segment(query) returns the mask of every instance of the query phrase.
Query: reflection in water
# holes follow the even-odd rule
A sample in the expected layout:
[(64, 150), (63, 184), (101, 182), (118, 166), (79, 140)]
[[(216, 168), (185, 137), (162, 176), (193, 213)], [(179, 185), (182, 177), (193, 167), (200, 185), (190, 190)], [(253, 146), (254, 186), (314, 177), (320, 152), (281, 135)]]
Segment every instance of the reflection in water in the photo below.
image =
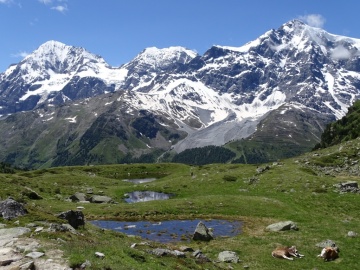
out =
[[(166, 243), (167, 242), (190, 241), (192, 237), (197, 225), (202, 220), (172, 220), (168, 221), (153, 222), (147, 221), (130, 222), (108, 221), (91, 221), (91, 223), (105, 229), (109, 229), (132, 235), (136, 235), (149, 240)], [(241, 232), (240, 228), (242, 224), (240, 221), (220, 220), (207, 220), (202, 222), (209, 228), (213, 228), (214, 237), (230, 237), (235, 236)]]
[(133, 191), (135, 192), (127, 193), (126, 196), (125, 201), (129, 203), (143, 202), (155, 200), (164, 200), (168, 199), (174, 195), (170, 194), (162, 193), (151, 191)]
[(141, 179), (125, 179), (122, 181), (130, 182), (136, 184), (146, 183), (151, 182), (156, 180), (156, 178), (143, 178)]

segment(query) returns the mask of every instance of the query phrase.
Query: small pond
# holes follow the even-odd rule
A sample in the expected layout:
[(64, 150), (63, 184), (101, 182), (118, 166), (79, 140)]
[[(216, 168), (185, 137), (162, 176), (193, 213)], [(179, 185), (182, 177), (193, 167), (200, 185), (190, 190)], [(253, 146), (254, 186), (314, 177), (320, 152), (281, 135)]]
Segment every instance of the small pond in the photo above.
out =
[(122, 181), (129, 182), (136, 184), (146, 183), (151, 182), (156, 180), (158, 178), (141, 178), (137, 179), (125, 179)]
[[(134, 221), (136, 222), (129, 221), (125, 222), (121, 221), (91, 221), (92, 224), (105, 229), (110, 229), (130, 235), (135, 235), (152, 241), (163, 242), (161, 243), (184, 241), (190, 241), (195, 231), (197, 224), (202, 220), (172, 220), (168, 221), (155, 222), (145, 221)], [(207, 227), (213, 229), (214, 238), (223, 237), (231, 237), (240, 234), (242, 222), (237, 221), (213, 219), (204, 221), (203, 222)]]
[(173, 194), (169, 194), (151, 191), (136, 191), (128, 193), (124, 196), (126, 196), (125, 201), (129, 203), (145, 202), (149, 201), (158, 200), (166, 200), (174, 196)]

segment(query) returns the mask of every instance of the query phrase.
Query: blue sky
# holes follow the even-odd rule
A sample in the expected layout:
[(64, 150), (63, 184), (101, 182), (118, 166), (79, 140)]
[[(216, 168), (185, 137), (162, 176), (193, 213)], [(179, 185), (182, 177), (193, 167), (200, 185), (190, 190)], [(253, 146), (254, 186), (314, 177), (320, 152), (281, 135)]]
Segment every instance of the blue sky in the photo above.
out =
[(0, 0), (0, 20), (1, 28), (0, 51), (0, 72), (4, 72), (9, 65), (21, 61), (24, 56), (37, 48), (43, 43), (49, 40), (56, 40), (69, 45), (83, 47), (91, 52), (102, 56), (110, 65), (117, 66), (128, 62), (145, 48), (154, 46), (160, 48), (175, 46), (182, 46), (196, 51), (201, 55), (213, 45), (234, 46), (240, 46), (255, 39), (270, 29), (276, 29), (288, 21), (294, 19), (300, 19), (334, 34), (343, 35), (360, 39), (360, 24), (358, 19), (360, 8), (360, 1), (356, 0), (335, 1), (329, 0), (176, 0)]

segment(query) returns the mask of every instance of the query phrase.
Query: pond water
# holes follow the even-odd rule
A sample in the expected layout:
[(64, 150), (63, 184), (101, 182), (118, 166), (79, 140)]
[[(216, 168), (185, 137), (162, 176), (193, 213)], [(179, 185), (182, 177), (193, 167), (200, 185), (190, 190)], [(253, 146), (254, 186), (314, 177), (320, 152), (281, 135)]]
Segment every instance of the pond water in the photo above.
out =
[(149, 201), (158, 200), (165, 200), (170, 198), (174, 196), (173, 194), (169, 194), (156, 192), (152, 191), (136, 191), (128, 193), (124, 196), (126, 196), (125, 201), (129, 203), (145, 202)]
[(129, 182), (136, 184), (146, 183), (151, 182), (156, 180), (158, 178), (143, 178), (139, 179), (125, 179), (122, 181)]
[(238, 221), (222, 220), (217, 219), (205, 220), (206, 221), (195, 219), (197, 220), (174, 220), (157, 222), (143, 221), (137, 221), (133, 222), (129, 221), (126, 222), (122, 221), (91, 221), (91, 223), (101, 228), (115, 230), (130, 235), (135, 235), (152, 241), (163, 242), (161, 243), (184, 241), (190, 241), (195, 231), (197, 224), (201, 221), (209, 228), (213, 229), (214, 238), (223, 237), (231, 237), (240, 234), (242, 222)]

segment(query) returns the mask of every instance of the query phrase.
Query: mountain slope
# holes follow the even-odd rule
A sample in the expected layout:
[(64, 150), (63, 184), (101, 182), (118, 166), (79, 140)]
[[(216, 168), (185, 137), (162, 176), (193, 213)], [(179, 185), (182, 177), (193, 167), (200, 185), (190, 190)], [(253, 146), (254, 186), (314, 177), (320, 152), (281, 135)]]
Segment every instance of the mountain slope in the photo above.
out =
[[(37, 106), (45, 102), (56, 104), (61, 104), (67, 101), (88, 97), (116, 90), (116, 89), (126, 75), (126, 70), (119, 68), (112, 68), (99, 56), (94, 55), (88, 52), (84, 49), (66, 45), (56, 41), (50, 41), (43, 44), (31, 54), (26, 57), (18, 64), (12, 66), (1, 75), (0, 79), (0, 114), (15, 113), (13, 112), (31, 110)], [(76, 91), (71, 91), (74, 87)], [(90, 77), (90, 81), (86, 80)]]
[(324, 148), (355, 139), (360, 137), (360, 101), (356, 101), (349, 109), (347, 114), (336, 122), (331, 123), (327, 125), (321, 137), (321, 141), (315, 146), (315, 149)]
[[(163, 49), (147, 48), (131, 61), (117, 68), (111, 67), (100, 57), (92, 54), (81, 48), (72, 47), (53, 41), (44, 44), (18, 64), (11, 67), (0, 75), (0, 123), (1, 149), (0, 160), (12, 161), (16, 165), (47, 166), (92, 163), (106, 163), (148, 160), (155, 161), (159, 156), (168, 158), (187, 149), (216, 145), (225, 145), (237, 153), (238, 160), (271, 160), (298, 154), (310, 149), (319, 141), (326, 124), (344, 116), (348, 108), (360, 95), (360, 40), (331, 34), (321, 29), (311, 27), (295, 19), (240, 47), (214, 46), (201, 55), (182, 47), (172, 47)], [(254, 152), (255, 159), (244, 156), (241, 148)], [(283, 149), (274, 155), (268, 149)], [(52, 140), (45, 134), (53, 134)], [(43, 137), (49, 139), (41, 143)], [(10, 130), (11, 136), (4, 130)]]

